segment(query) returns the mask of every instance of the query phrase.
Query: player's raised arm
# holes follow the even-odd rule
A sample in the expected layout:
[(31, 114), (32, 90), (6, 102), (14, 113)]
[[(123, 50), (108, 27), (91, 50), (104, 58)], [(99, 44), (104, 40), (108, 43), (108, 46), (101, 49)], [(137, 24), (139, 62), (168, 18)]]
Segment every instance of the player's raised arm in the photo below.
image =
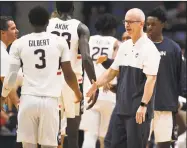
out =
[(64, 74), (64, 78), (66, 82), (69, 86), (74, 92), (76, 97), (75, 103), (77, 103), (81, 101), (82, 97), (82, 93), (80, 91), (77, 80), (76, 76), (71, 66), (69, 53), (69, 49), (68, 45), (66, 41), (61, 39), (62, 41), (58, 43), (61, 43), (61, 48), (63, 49), (61, 57), (61, 67)]

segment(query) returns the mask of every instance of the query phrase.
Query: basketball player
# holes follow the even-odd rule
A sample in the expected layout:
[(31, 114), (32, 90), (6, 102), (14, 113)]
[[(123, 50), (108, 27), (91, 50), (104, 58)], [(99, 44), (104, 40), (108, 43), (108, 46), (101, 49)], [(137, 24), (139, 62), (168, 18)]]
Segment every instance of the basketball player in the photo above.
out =
[(158, 148), (170, 148), (171, 142), (173, 140), (177, 140), (176, 130), (176, 115), (178, 108), (178, 100), (180, 92), (180, 83), (182, 58), (182, 54), (181, 49), (178, 44), (169, 38), (164, 36), (163, 35), (162, 31), (165, 25), (166, 21), (166, 16), (163, 10), (158, 7), (151, 11), (148, 15), (146, 22), (147, 33), (148, 37), (152, 40), (160, 53), (161, 57), (160, 64), (157, 77), (156, 91), (155, 96), (155, 101), (154, 118), (151, 125), (151, 132), (154, 131), (155, 140)]
[[(85, 112), (82, 119), (80, 128), (84, 130), (85, 130), (83, 148), (95, 148), (96, 146), (96, 142), (98, 137), (100, 137), (100, 147), (104, 148), (104, 137), (105, 137), (109, 122), (110, 116), (115, 104), (115, 94), (111, 93), (112, 92), (104, 93), (102, 88), (101, 87), (100, 91), (96, 105), (91, 109)], [(101, 55), (105, 55), (109, 58), (114, 58), (114, 54), (118, 47), (119, 42), (116, 38), (112, 37), (115, 35), (117, 26), (117, 22), (115, 18), (115, 17), (110, 14), (104, 14), (99, 17), (96, 22), (95, 27), (98, 33), (98, 35), (91, 36), (90, 39), (89, 43), (90, 47), (90, 54), (94, 63), (94, 65), (96, 72), (96, 76), (99, 77), (105, 70), (102, 66), (102, 65), (96, 63), (97, 58)], [(89, 87), (91, 84), (86, 74), (84, 75), (83, 92), (87, 92)]]
[(58, 71), (59, 67), (61, 67), (63, 72), (66, 83), (70, 86), (76, 96), (74, 102), (76, 103), (81, 101), (82, 95), (79, 89), (75, 74), (71, 68), (68, 45), (65, 39), (59, 37), (55, 35), (45, 32), (49, 21), (49, 15), (47, 11), (42, 7), (38, 6), (30, 10), (28, 17), (31, 24), (33, 28), (33, 33), (24, 36), (14, 42), (11, 47), (10, 52), (10, 66), (9, 71), (7, 75), (3, 84), (2, 95), (2, 100), (8, 95), (15, 83), (18, 71), (21, 65), (21, 60), (23, 64), (23, 73), (24, 77), (22, 89), (19, 109), (18, 116), (18, 122), (17, 141), (23, 143), (23, 148), (36, 148), (38, 142), (42, 148), (57, 148), (57, 140), (59, 120), (58, 107), (58, 98), (61, 94), (61, 83), (58, 78), (61, 75)]
[[(78, 83), (81, 85), (82, 83), (82, 64), (91, 82), (92, 79), (96, 79), (93, 63), (89, 53), (89, 43), (88, 45), (90, 33), (88, 28), (82, 23), (78, 20), (72, 18), (72, 14), (74, 9), (73, 2), (68, 1), (57, 1), (56, 4), (57, 11), (59, 15), (59, 17), (50, 19), (49, 24), (47, 28), (47, 31), (58, 36), (66, 38), (66, 40), (69, 46), (70, 50), (70, 56), (72, 68), (76, 75)], [(65, 115), (67, 118), (67, 130), (62, 131), (62, 143), (65, 133), (68, 135), (68, 147), (71, 148), (78, 148), (78, 133), (81, 117), (80, 115), (82, 110), (80, 105), (78, 104), (74, 104), (73, 100), (75, 96), (69, 88), (65, 82), (61, 90), (67, 92), (62, 94), (63, 100), (63, 106), (62, 111), (63, 113), (63, 108), (65, 108)], [(95, 103), (97, 98), (98, 90), (95, 95), (88, 101), (92, 103), (90, 103), (87, 109), (91, 108)], [(82, 104), (83, 102), (79, 103)]]

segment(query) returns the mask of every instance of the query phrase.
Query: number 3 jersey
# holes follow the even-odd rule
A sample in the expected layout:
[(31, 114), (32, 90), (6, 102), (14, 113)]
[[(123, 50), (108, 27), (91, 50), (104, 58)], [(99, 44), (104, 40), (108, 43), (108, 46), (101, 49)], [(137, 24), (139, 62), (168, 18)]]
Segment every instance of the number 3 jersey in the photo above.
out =
[(78, 51), (78, 46), (79, 38), (77, 30), (80, 23), (81, 22), (75, 19), (65, 20), (67, 21), (62, 20), (58, 18), (52, 18), (51, 20), (50, 18), (49, 24), (47, 28), (47, 31), (51, 33), (65, 38), (69, 46), (70, 50), (70, 56), (71, 64), (72, 68), (76, 75), (78, 79), (82, 79), (82, 61), (80, 53)]
[(40, 33), (32, 33), (24, 36), (14, 42), (13, 43), (10, 50), (10, 63), (13, 64), (20, 65), (21, 67), (21, 60), (23, 64), (22, 69), (23, 67), (23, 73), (24, 77), (23, 79), (22, 94), (33, 95), (38, 96), (59, 97), (61, 94), (61, 88), (62, 82), (60, 82), (57, 74), (59, 67), (59, 62), (61, 62), (70, 61), (68, 44), (67, 44), (66, 40), (50, 33), (44, 32)]
[[(90, 55), (93, 61), (96, 74), (97, 79), (101, 74), (107, 70), (101, 65), (103, 64), (96, 64), (96, 60), (97, 60), (99, 56), (104, 55), (111, 59), (114, 51), (114, 46), (117, 39), (111, 36), (106, 36), (96, 35), (92, 36), (91, 35), (89, 42), (90, 51)], [(105, 100), (109, 97), (115, 99), (115, 97), (114, 93), (109, 92), (105, 93), (103, 93), (103, 89), (101, 87), (99, 94), (99, 99), (105, 99)], [(85, 94), (90, 87), (90, 85), (91, 85), (87, 75), (85, 71), (84, 76), (84, 84), (83, 86), (84, 92)]]

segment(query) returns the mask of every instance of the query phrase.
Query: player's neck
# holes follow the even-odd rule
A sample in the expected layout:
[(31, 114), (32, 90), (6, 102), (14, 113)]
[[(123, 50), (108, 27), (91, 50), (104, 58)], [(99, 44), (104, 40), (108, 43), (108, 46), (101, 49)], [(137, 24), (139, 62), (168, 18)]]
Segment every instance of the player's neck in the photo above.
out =
[(46, 28), (41, 27), (43, 28), (39, 27), (35, 27), (34, 30), (35, 33), (39, 33), (47, 31), (46, 30)]
[(114, 36), (112, 32), (113, 31), (108, 31), (106, 32), (99, 32), (99, 35), (104, 36)]
[(110, 33), (107, 33), (103, 34), (99, 34), (102, 36), (112, 36), (114, 35)]
[(61, 14), (60, 18), (63, 20), (68, 20), (72, 19), (71, 15), (67, 13), (62, 13), (64, 14)]
[(151, 36), (150, 39), (154, 42), (162, 42), (163, 40), (163, 35), (161, 34), (156, 36)]

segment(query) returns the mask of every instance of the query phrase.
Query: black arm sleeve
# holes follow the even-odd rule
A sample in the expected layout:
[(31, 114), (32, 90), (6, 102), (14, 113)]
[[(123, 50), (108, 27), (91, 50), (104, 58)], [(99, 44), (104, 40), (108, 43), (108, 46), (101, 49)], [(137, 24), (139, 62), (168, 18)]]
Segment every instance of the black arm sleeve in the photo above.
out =
[(115, 59), (111, 59), (107, 58), (107, 60), (102, 63), (103, 67), (106, 69), (108, 69), (112, 64), (114, 60)]

